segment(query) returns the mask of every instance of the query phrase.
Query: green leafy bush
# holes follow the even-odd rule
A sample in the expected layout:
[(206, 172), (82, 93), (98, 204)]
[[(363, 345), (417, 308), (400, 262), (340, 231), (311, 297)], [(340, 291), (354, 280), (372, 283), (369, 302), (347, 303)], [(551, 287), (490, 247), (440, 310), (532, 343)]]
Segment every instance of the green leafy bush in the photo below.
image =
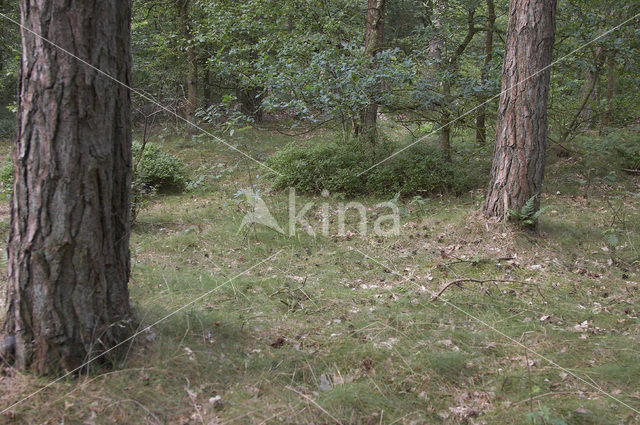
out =
[(269, 174), (276, 189), (282, 189), (288, 187), (293, 187), (304, 192), (319, 192), (326, 189), (332, 192), (340, 192), (351, 195), (360, 193), (362, 189), (363, 178), (356, 175), (363, 170), (362, 155), (355, 150), (346, 148), (342, 145), (331, 143), (325, 145), (321, 145), (305, 148), (294, 145), (290, 145), (269, 158), (268, 165), (283, 175), (278, 175), (274, 173)]
[(304, 192), (318, 193), (325, 189), (333, 193), (343, 193), (350, 196), (367, 194), (379, 196), (386, 196), (400, 193), (402, 197), (420, 194), (449, 193), (458, 194), (484, 184), (483, 169), (488, 167), (488, 163), (481, 166), (465, 160), (458, 163), (447, 162), (437, 148), (424, 144), (418, 144), (384, 162), (360, 176), (357, 175), (377, 162), (376, 158), (386, 158), (391, 150), (385, 145), (374, 156), (355, 141), (344, 143), (331, 143), (309, 147), (291, 145), (269, 158), (268, 165), (283, 175), (272, 173), (268, 174), (276, 189), (292, 187)]
[(399, 192), (403, 196), (419, 194), (427, 194), (448, 193), (459, 194), (471, 188), (473, 184), (469, 179), (469, 173), (459, 164), (447, 162), (439, 150), (428, 145), (417, 144), (370, 171), (371, 174), (367, 177), (367, 188), (370, 193), (381, 196)]
[(156, 190), (162, 192), (183, 190), (188, 182), (187, 169), (185, 165), (181, 160), (170, 154), (163, 151), (157, 145), (146, 143), (141, 159), (140, 154), (142, 146), (138, 142), (134, 142), (132, 148), (134, 163), (140, 158), (134, 179), (138, 184), (145, 188)]
[(132, 146), (132, 151), (134, 164), (138, 161), (137, 168), (132, 180), (130, 197), (131, 201), (131, 220), (134, 224), (138, 215), (149, 203), (151, 198), (158, 192), (183, 191), (189, 182), (185, 164), (174, 156), (161, 150), (157, 145), (147, 143), (142, 152), (142, 145), (135, 141)]

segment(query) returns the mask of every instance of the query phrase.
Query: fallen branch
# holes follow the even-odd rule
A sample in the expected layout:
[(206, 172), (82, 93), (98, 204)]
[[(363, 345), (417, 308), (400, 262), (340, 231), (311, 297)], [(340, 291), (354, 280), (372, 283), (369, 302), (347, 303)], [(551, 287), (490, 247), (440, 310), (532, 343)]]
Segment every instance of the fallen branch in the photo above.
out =
[(456, 261), (452, 261), (444, 264), (444, 266), (448, 266), (461, 263), (470, 263), (474, 265), (481, 264), (485, 264), (503, 261), (515, 260), (515, 257), (501, 257), (496, 259), (490, 258), (483, 258), (465, 259), (454, 257)]
[[(467, 282), (480, 283), (496, 282), (517, 283), (524, 285), (528, 285), (529, 283), (520, 282), (520, 281), (501, 279), (484, 279), (464, 278), (460, 278), (449, 282), (442, 287), (437, 294), (434, 295), (431, 299), (432, 302), (436, 300), (449, 288), (454, 285), (459, 286), (463, 283)], [(544, 297), (539, 288), (536, 284), (538, 292), (544, 300)]]
[(639, 174), (640, 176), (640, 169), (621, 169), (624, 171), (630, 174)]

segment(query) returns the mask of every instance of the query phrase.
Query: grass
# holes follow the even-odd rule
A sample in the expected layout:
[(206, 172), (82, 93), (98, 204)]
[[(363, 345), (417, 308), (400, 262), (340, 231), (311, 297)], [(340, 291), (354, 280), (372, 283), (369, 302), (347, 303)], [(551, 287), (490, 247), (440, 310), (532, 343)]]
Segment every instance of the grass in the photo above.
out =
[[(132, 300), (144, 325), (156, 322), (204, 293), (213, 292), (137, 337), (120, 369), (62, 379), (0, 416), (0, 422), (41, 423), (163, 423), (246, 424), (278, 423), (409, 424), (501, 423), (636, 424), (640, 417), (596, 388), (640, 410), (639, 289), (639, 179), (630, 176), (612, 185), (595, 181), (587, 188), (575, 183), (573, 165), (561, 159), (551, 160), (543, 204), (551, 206), (542, 219), (540, 236), (507, 225), (487, 222), (478, 214), (483, 193), (479, 190), (458, 198), (436, 197), (424, 205), (403, 203), (400, 236), (359, 235), (356, 215), (348, 215), (347, 236), (338, 236), (334, 211), (343, 199), (301, 196), (296, 203), (316, 202), (306, 217), (314, 228), (320, 229), (319, 204), (330, 203), (330, 237), (299, 232), (292, 238), (259, 226), (246, 235), (237, 231), (248, 207), (233, 196), (251, 181), (258, 184), (272, 213), (283, 227), (287, 222), (288, 193), (270, 192), (256, 165), (238, 159), (226, 149), (203, 140), (166, 137), (161, 143), (187, 163), (195, 176), (205, 173), (204, 183), (188, 193), (158, 196), (140, 216), (132, 235), (133, 272), (130, 287)], [(8, 406), (49, 383), (50, 379), (12, 373), (2, 378), (1, 406)], [(246, 131), (242, 146), (262, 158), (291, 141), (278, 135)], [(451, 286), (434, 302), (431, 296), (446, 283), (463, 276), (485, 281)], [(610, 247), (604, 234), (611, 228), (619, 230), (619, 244)], [(362, 198), (371, 218), (380, 199)], [(238, 275), (275, 253), (272, 259), (242, 275)], [(511, 340), (517, 341), (542, 356), (528, 352)], [(476, 319), (490, 325), (513, 340), (507, 339)], [(307, 143), (322, 142), (320, 134)]]

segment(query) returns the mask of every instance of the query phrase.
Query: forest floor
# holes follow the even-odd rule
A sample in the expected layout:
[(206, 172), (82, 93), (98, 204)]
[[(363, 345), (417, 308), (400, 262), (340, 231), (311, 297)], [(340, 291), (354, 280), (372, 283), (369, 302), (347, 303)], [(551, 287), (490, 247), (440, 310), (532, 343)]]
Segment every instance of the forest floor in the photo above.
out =
[[(132, 262), (131, 297), (142, 323), (140, 329), (161, 320), (132, 343), (125, 361), (117, 369), (61, 379), (0, 415), (0, 423), (344, 424), (640, 424), (640, 196), (640, 178), (631, 176), (609, 184), (573, 179), (572, 160), (556, 158), (549, 162), (543, 205), (548, 206), (537, 234), (506, 224), (487, 222), (480, 214), (482, 189), (459, 197), (441, 196), (416, 205), (400, 201), (400, 235), (394, 236), (360, 235), (356, 215), (349, 213), (346, 235), (339, 236), (335, 220), (341, 197), (298, 196), (296, 203), (316, 202), (305, 216), (313, 228), (320, 229), (321, 203), (328, 203), (330, 236), (311, 236), (299, 229), (293, 238), (261, 226), (239, 230), (249, 206), (238, 193), (253, 183), (262, 188), (262, 198), (283, 228), (288, 221), (288, 193), (270, 192), (257, 166), (240, 161), (218, 144), (197, 139), (167, 138), (162, 144), (185, 161), (202, 185), (184, 194), (158, 195), (140, 214), (131, 239)], [(5, 409), (54, 380), (10, 372), (0, 379), (0, 408)], [(255, 133), (239, 146), (262, 158), (289, 141), (285, 137)], [(384, 200), (360, 198), (372, 220), (381, 212), (375, 205)], [(6, 199), (1, 206), (3, 236), (7, 235)]]

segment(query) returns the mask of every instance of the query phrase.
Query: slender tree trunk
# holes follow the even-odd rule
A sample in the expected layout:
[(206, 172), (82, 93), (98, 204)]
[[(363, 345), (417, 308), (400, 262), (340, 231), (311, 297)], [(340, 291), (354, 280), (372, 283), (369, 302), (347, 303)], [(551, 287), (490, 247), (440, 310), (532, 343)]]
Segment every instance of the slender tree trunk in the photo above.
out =
[[(499, 104), (495, 147), (489, 189), (484, 208), (485, 215), (502, 219), (506, 217), (509, 209), (518, 210), (533, 196), (540, 194), (544, 170), (547, 133), (547, 102), (549, 87), (550, 71), (547, 67), (551, 62), (552, 51), (555, 33), (556, 0), (511, 0), (509, 22), (505, 46), (505, 54), (502, 72), (502, 93)], [(536, 208), (540, 202), (536, 197)]]
[(591, 79), (591, 85), (583, 97), (581, 102), (570, 123), (565, 127), (560, 130), (560, 134), (558, 140), (558, 144), (563, 146), (571, 134), (575, 132), (578, 128), (580, 124), (579, 120), (587, 106), (591, 98), (592, 94), (597, 86), (600, 78), (600, 71), (598, 70), (595, 77)]
[(50, 0), (20, 0), (23, 53), (19, 86), (18, 140), (13, 156), (15, 166), (8, 254), (9, 259), (6, 313), (2, 328), (5, 338), (13, 342), (1, 355), (20, 369), (28, 369), (42, 374), (74, 369), (90, 358), (109, 349), (131, 334), (132, 321), (127, 283), (129, 276), (129, 189), (131, 181), (131, 150), (130, 97), (127, 89), (31, 34), (26, 29), (42, 35), (125, 84), (130, 84), (130, 0), (86, 2), (81, 0), (54, 1)]
[(444, 1), (438, 1), (434, 7), (432, 3), (425, 3), (427, 18), (434, 30), (434, 35), (430, 41), (429, 46), (429, 55), (435, 60), (437, 69), (443, 74), (441, 83), (443, 98), (443, 105), (440, 106), (441, 111), (439, 120), (440, 130), (440, 145), (446, 160), (450, 162), (452, 160), (450, 136), (451, 132), (451, 120), (452, 116), (450, 106), (453, 105), (454, 99), (451, 92), (451, 83), (448, 75), (456, 75), (458, 68), (458, 63), (464, 52), (478, 31), (474, 24), (475, 14), (475, 9), (468, 10), (467, 27), (467, 31), (465, 37), (452, 54), (447, 58), (443, 60), (442, 53), (444, 47), (444, 43), (441, 31), (442, 27), (441, 20), (447, 5)]
[(264, 116), (262, 107), (262, 103), (264, 88), (248, 87), (237, 86), (236, 92), (236, 96), (240, 102), (240, 108), (242, 113), (247, 116), (252, 118), (257, 123), (263, 122)]
[[(494, 0), (487, 0), (487, 24), (484, 51), (485, 56), (484, 61), (483, 68), (481, 72), (481, 82), (484, 86), (487, 84), (489, 67), (492, 59), (493, 43), (493, 36), (496, 16), (495, 13)], [(487, 96), (483, 93), (479, 99), (480, 105), (477, 111), (476, 120), (476, 142), (483, 145), (486, 141), (486, 105), (483, 104), (487, 101)]]
[(615, 51), (610, 51), (607, 56), (607, 78), (606, 99), (605, 110), (602, 119), (601, 124), (601, 128), (600, 132), (602, 133), (603, 130), (610, 125), (611, 119), (611, 104), (613, 97), (615, 89)]
[(211, 104), (212, 104), (212, 96), (210, 78), (210, 72), (209, 67), (205, 66), (205, 70), (204, 72), (202, 88), (203, 88), (203, 97), (205, 101), (207, 106)]
[[(384, 39), (384, 28), (386, 8), (386, 0), (368, 0), (368, 8), (366, 21), (365, 44), (365, 55), (371, 58), (375, 57), (382, 47)], [(377, 94), (372, 92), (372, 98), (361, 113), (361, 127), (362, 137), (372, 145), (376, 145), (377, 135), (377, 124), (378, 104), (376, 98)]]
[(582, 98), (585, 103), (585, 106), (579, 117), (589, 122), (589, 127), (594, 128), (597, 122), (598, 114), (593, 105), (599, 105), (599, 90), (601, 74), (601, 70), (604, 62), (604, 50), (600, 45), (596, 49), (594, 67), (586, 70), (585, 77), (585, 82), (583, 88)]
[(197, 97), (198, 91), (198, 78), (197, 55), (193, 45), (192, 44), (193, 38), (189, 8), (190, 0), (176, 0), (176, 6), (178, 10), (180, 18), (182, 35), (184, 39), (187, 58), (187, 73), (186, 77), (187, 99), (187, 103), (185, 109), (185, 118), (193, 122), (195, 119), (195, 112), (198, 105), (198, 101)]
[(439, 124), (441, 128), (440, 133), (440, 146), (444, 156), (444, 159), (448, 162), (452, 162), (451, 145), (451, 114), (449, 108), (453, 101), (453, 97), (451, 95), (451, 90), (449, 82), (445, 80), (443, 83), (444, 102), (445, 104), (440, 115), (440, 122)]
[(440, 127), (441, 125), (440, 138), (440, 146), (444, 156), (445, 161), (452, 162), (451, 148), (450, 137), (451, 131), (449, 123), (451, 117), (449, 113), (446, 111), (442, 113)]
[[(446, 7), (446, 3), (441, 0), (434, 2), (425, 2), (426, 19), (430, 24), (434, 32), (434, 34), (429, 43), (428, 49), (429, 55), (436, 63), (436, 67), (441, 73), (445, 67), (442, 56), (443, 47), (442, 28), (442, 16)], [(440, 132), (440, 146), (444, 156), (447, 161), (451, 161), (450, 129), (449, 125), (450, 119), (450, 114), (448, 108), (451, 99), (450, 92), (450, 87), (448, 81), (441, 81), (444, 100), (444, 104), (439, 118)]]

